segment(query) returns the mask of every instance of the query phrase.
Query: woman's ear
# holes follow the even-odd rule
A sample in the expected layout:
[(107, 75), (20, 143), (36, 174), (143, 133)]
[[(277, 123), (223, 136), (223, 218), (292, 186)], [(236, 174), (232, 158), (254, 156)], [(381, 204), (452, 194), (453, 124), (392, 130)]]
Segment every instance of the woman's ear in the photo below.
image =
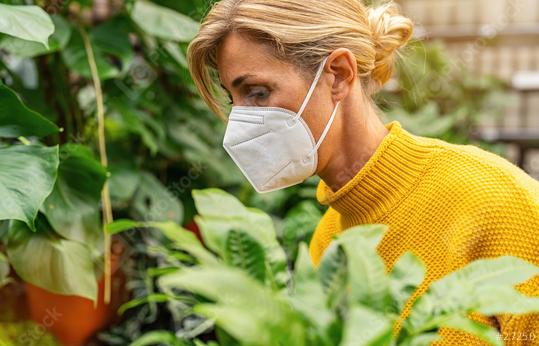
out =
[(350, 50), (345, 48), (339, 48), (333, 51), (328, 59), (327, 72), (334, 74), (334, 80), (332, 86), (332, 94), (334, 101), (342, 101), (350, 93), (356, 82), (357, 78), (357, 65), (356, 58)]

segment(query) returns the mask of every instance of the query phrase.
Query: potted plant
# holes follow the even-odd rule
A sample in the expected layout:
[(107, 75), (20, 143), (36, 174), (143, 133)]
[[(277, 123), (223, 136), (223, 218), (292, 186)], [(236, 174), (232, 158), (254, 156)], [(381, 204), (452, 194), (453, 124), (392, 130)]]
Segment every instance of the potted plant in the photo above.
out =
[[(0, 209), (1, 218), (9, 221), (9, 226), (2, 236), (7, 259), (17, 274), (28, 283), (27, 290), (31, 314), (36, 323), (41, 323), (47, 311), (54, 307), (66, 318), (58, 319), (51, 328), (58, 330), (62, 329), (62, 324), (77, 321), (88, 321), (87, 325), (76, 329), (81, 340), (106, 324), (114, 307), (107, 307), (98, 301), (99, 290), (98, 281), (103, 274), (103, 239), (100, 222), (99, 207), (100, 193), (106, 178), (106, 171), (95, 159), (89, 149), (81, 145), (69, 144), (49, 147), (41, 144), (31, 144), (23, 136), (42, 136), (57, 132), (57, 127), (41, 116), (25, 107), (12, 90), (0, 84), (0, 99), (10, 112), (0, 114), (0, 137), (11, 139), (19, 137), (19, 143), (13, 142), (0, 149), (0, 183), (6, 194)], [(84, 311), (87, 317), (94, 309), (94, 304), (98, 305), (94, 312), (100, 316), (98, 320), (67, 318), (70, 312)], [(62, 334), (56, 334), (60, 339), (68, 340), (73, 345), (76, 338), (65, 339)]]
[[(77, 329), (77, 336), (57, 333), (59, 340), (72, 345), (79, 344), (92, 333), (106, 324), (110, 317), (113, 306), (104, 306), (102, 302), (98, 303), (99, 290), (98, 281), (103, 275), (103, 236), (99, 206), (101, 193), (106, 179), (106, 170), (94, 157), (90, 149), (80, 144), (68, 144), (47, 146), (39, 142), (38, 138), (57, 134), (61, 130), (48, 119), (26, 107), (12, 89), (0, 83), (0, 176), (0, 185), (3, 197), (0, 206), (0, 220), (10, 223), (0, 238), (4, 245), (7, 259), (19, 277), (26, 282), (31, 315), (36, 323), (43, 324), (45, 314), (54, 308), (63, 317), (46, 326), (55, 331), (61, 330), (63, 325), (77, 320), (88, 322)], [(2, 4), (1, 16), (18, 18), (17, 24), (9, 30), (10, 40), (33, 41), (47, 46), (47, 40), (54, 30), (54, 24), (47, 14), (37, 6), (11, 6)], [(86, 314), (87, 319), (69, 318), (69, 314), (75, 311)], [(29, 21), (34, 21), (33, 26), (37, 31), (29, 33), (23, 26)]]

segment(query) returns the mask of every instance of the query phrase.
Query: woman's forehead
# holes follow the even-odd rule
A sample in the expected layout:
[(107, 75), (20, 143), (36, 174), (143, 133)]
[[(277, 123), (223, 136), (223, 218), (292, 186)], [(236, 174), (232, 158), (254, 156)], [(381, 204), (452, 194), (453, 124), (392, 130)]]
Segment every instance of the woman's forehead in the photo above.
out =
[(244, 36), (236, 33), (231, 33), (225, 37), (217, 52), (217, 67), (221, 81), (225, 86), (230, 87), (233, 80), (243, 75), (248, 74), (252, 76), (265, 77), (290, 68), (286, 63), (280, 60), (273, 55), (270, 48), (267, 45), (244, 38)]

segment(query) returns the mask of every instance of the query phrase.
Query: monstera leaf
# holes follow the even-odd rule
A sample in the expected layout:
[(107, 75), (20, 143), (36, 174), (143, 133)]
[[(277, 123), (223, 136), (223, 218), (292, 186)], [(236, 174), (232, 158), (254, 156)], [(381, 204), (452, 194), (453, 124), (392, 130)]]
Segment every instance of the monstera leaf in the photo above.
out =
[(35, 230), (34, 221), (39, 209), (47, 197), (51, 192), (55, 183), (59, 159), (58, 147), (46, 147), (35, 145), (18, 145), (0, 149), (0, 197), (0, 220), (16, 219), (25, 222), (31, 230)]

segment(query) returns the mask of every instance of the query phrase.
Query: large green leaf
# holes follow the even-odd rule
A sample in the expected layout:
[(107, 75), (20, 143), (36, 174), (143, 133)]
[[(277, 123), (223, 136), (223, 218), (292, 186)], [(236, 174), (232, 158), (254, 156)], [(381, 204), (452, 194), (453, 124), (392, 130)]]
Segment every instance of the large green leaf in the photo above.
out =
[(60, 150), (60, 164), (58, 170), (58, 176), (53, 191), (44, 202), (44, 212), (55, 231), (67, 239), (78, 241), (92, 248), (100, 248), (98, 243), (101, 238), (100, 205), (101, 190), (106, 179), (106, 172), (99, 162), (95, 160), (90, 150), (83, 146), (71, 144), (62, 146)]
[(198, 260), (199, 264), (205, 264), (210, 265), (219, 263), (218, 259), (202, 245), (193, 232), (187, 230), (173, 222), (142, 222), (125, 219), (119, 219), (107, 225), (107, 231), (111, 234), (115, 234), (135, 228), (144, 228), (148, 227), (155, 228), (161, 231), (167, 238), (173, 242), (173, 248), (184, 250), (194, 256)]
[(316, 328), (318, 336), (320, 339), (319, 344), (330, 346), (335, 344), (331, 339), (329, 329), (332, 323), (337, 317), (328, 307), (326, 294), (324, 292), (317, 273), (312, 266), (307, 245), (301, 241), (299, 248), (298, 255), (295, 263), (292, 289), (290, 295), (289, 300), (293, 307), (303, 315)]
[(192, 193), (198, 213), (202, 216), (197, 221), (201, 229), (205, 241), (211, 249), (223, 255), (225, 252), (225, 244), (229, 231), (233, 229), (244, 230), (267, 247), (279, 246), (276, 238), (275, 231), (271, 218), (266, 214), (257, 209), (247, 208), (235, 197), (222, 190), (213, 188), (201, 190), (194, 189)]
[(325, 292), (328, 297), (328, 303), (330, 307), (334, 307), (340, 304), (346, 297), (349, 285), (348, 282), (348, 271), (346, 254), (340, 245), (334, 242), (329, 245), (329, 246), (324, 253), (319, 266), (318, 271), (320, 276), (320, 280)]
[(151, 2), (143, 0), (137, 0), (130, 14), (134, 22), (150, 35), (167, 40), (183, 42), (187, 42), (194, 38), (199, 28), (199, 24), (188, 17), (167, 7), (160, 6)]
[(387, 316), (379, 312), (363, 306), (353, 306), (349, 309), (344, 330), (343, 340), (340, 344), (340, 346), (375, 346), (388, 345), (392, 337), (392, 328), (394, 321)]
[(243, 231), (231, 230), (228, 235), (226, 246), (225, 259), (228, 264), (238, 268), (241, 268), (251, 276), (261, 282), (265, 282), (266, 273), (265, 252), (261, 244), (255, 239), (247, 233)]
[(301, 242), (309, 243), (313, 233), (322, 216), (322, 214), (313, 201), (309, 200), (310, 201), (303, 201), (290, 210), (285, 217), (282, 238), (283, 246), (287, 251), (289, 257), (293, 259), (297, 256), (298, 246)]
[[(433, 283), (425, 294), (421, 295), (414, 303), (411, 313), (405, 323), (405, 328), (413, 335), (438, 327), (451, 324), (450, 326), (461, 325), (468, 328), (476, 327), (461, 321), (471, 312), (479, 312), (488, 316), (505, 313), (514, 314), (535, 313), (539, 312), (539, 298), (525, 296), (516, 290), (514, 286), (534, 276), (539, 274), (539, 267), (517, 257), (507, 256), (501, 256), (495, 258), (479, 259)], [(490, 333), (483, 333), (479, 335), (488, 341)]]
[(56, 179), (58, 164), (58, 147), (46, 147), (34, 145), (22, 146), (21, 145), (0, 149), (0, 197), (0, 220), (16, 219), (24, 222), (33, 230), (35, 230), (34, 221), (40, 207), (52, 190)]
[[(259, 313), (255, 313), (258, 307), (253, 307), (250, 311), (244, 307), (234, 305), (206, 304), (199, 304), (192, 310), (196, 313), (210, 319), (215, 320), (216, 324), (225, 330), (231, 335), (240, 341), (240, 345), (258, 346), (275, 345), (305, 345), (305, 330), (301, 324), (291, 318), (288, 324), (285, 323), (286, 315), (276, 316), (277, 322), (280, 325), (275, 326), (266, 318), (261, 317)], [(273, 311), (268, 313), (278, 314), (280, 311)]]
[(384, 225), (374, 224), (376, 225), (366, 225), (353, 227), (340, 234), (335, 241), (336, 244), (342, 247), (346, 255), (347, 268), (348, 272), (348, 281), (351, 286), (351, 291), (349, 295), (352, 302), (362, 303), (380, 311), (384, 311), (388, 307), (391, 302), (389, 292), (389, 279), (386, 275), (384, 262), (377, 252), (376, 248), (388, 227)]
[[(248, 217), (248, 212), (246, 207), (234, 196), (222, 190), (214, 188), (208, 188), (210, 189), (198, 190), (193, 190), (193, 197), (199, 214), (205, 217), (219, 217), (223, 218), (227, 217), (232, 218), (244, 218)], [(265, 226), (272, 227), (272, 225), (266, 222)], [(266, 230), (265, 233), (272, 232)]]
[(7, 251), (10, 262), (19, 276), (24, 280), (49, 291), (60, 294), (81, 296), (95, 301), (97, 297), (97, 283), (91, 251), (84, 245), (78, 242), (63, 239), (52, 230), (45, 217), (40, 214), (36, 220), (37, 232), (32, 232), (23, 222), (13, 221), (8, 240)]
[(49, 46), (48, 48), (37, 42), (24, 40), (13, 36), (7, 36), (0, 38), (0, 49), (4, 49), (13, 54), (23, 57), (34, 57), (54, 52), (64, 48), (69, 40), (71, 33), (71, 29), (65, 19), (58, 15), (54, 15), (52, 18), (55, 27), (55, 31), (49, 39)]
[(38, 42), (48, 47), (48, 38), (54, 31), (54, 25), (48, 14), (41, 8), (37, 6), (24, 6), (0, 4), (0, 33), (4, 33), (16, 37), (26, 40)]
[(204, 296), (217, 304), (206, 304), (195, 306), (195, 311), (209, 318), (215, 318), (217, 324), (240, 341), (250, 345), (302, 345), (304, 336), (303, 326), (298, 316), (284, 300), (241, 270), (223, 266), (215, 266), (211, 267), (187, 268), (179, 272), (161, 277), (159, 281), (162, 288), (169, 292), (176, 287)]
[[(122, 17), (118, 17), (108, 21), (93, 29), (89, 36), (97, 67), (99, 77), (104, 80), (113, 78), (126, 71), (134, 58), (134, 54), (129, 39), (129, 26), (126, 20)], [(81, 33), (74, 29), (71, 38), (63, 51), (62, 49), (62, 56), (66, 64), (70, 69), (87, 78), (91, 78), (91, 73)]]
[(242, 270), (222, 265), (214, 265), (212, 266), (200, 266), (192, 268), (185, 268), (178, 272), (166, 275), (159, 279), (160, 286), (168, 292), (175, 288), (181, 288), (204, 296), (211, 300), (222, 304), (238, 306), (247, 305), (253, 302), (257, 302), (261, 303), (260, 310), (264, 310), (270, 305), (275, 303), (275, 298), (272, 292)]
[(29, 109), (23, 104), (15, 92), (6, 86), (0, 83), (0, 137), (16, 138), (20, 136), (46, 136), (58, 132), (58, 127), (40, 114)]
[(235, 197), (219, 189), (211, 188), (203, 190), (193, 190), (192, 192), (196, 207), (201, 216), (197, 216), (195, 219), (201, 230), (205, 243), (213, 251), (224, 257), (226, 252), (226, 242), (229, 232), (234, 229), (244, 231), (263, 245), (266, 253), (267, 266), (271, 269), (267, 278), (277, 285), (284, 285), (287, 279), (285, 252), (278, 242), (272, 220), (268, 215), (258, 209), (247, 208)]
[(393, 267), (390, 273), (390, 289), (392, 298), (394, 302), (394, 308), (393, 312), (399, 312), (403, 309), (406, 302), (424, 279), (426, 271), (424, 263), (416, 256), (411, 252), (407, 252), (400, 257)]
[(451, 314), (447, 319), (443, 320), (440, 324), (441, 327), (452, 328), (462, 330), (477, 336), (493, 345), (498, 346), (503, 346), (504, 344), (500, 335), (496, 329), (478, 322), (470, 320), (468, 317), (456, 314)]

